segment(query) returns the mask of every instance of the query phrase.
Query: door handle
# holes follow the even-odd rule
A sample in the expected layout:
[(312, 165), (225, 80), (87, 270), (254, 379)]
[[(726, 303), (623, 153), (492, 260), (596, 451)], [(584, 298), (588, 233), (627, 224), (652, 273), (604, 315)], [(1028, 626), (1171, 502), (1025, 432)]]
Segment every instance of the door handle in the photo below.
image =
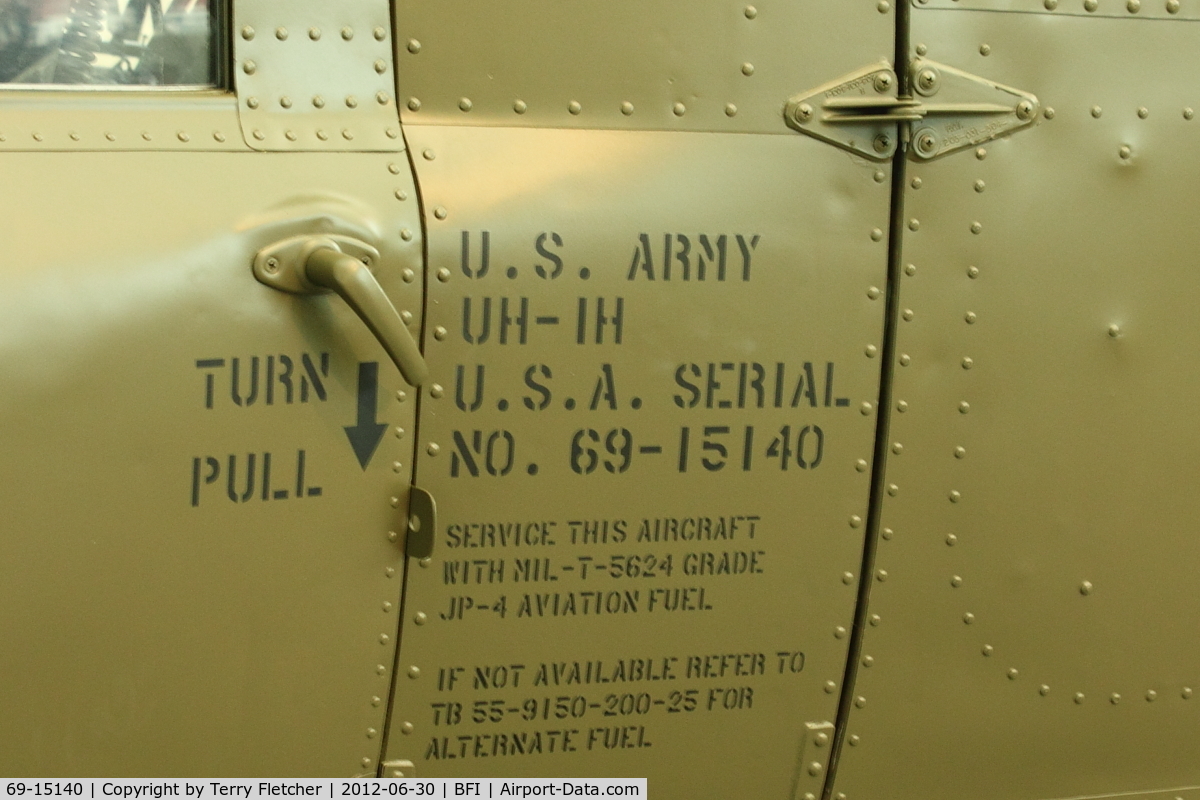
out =
[(372, 273), (372, 266), (379, 262), (379, 253), (374, 247), (356, 238), (337, 234), (293, 236), (265, 247), (256, 254), (253, 265), (254, 276), (267, 286), (291, 293), (308, 295), (334, 292), (344, 300), (373, 333), (409, 385), (416, 387), (428, 380), (428, 368), (416, 343), (400, 316)]

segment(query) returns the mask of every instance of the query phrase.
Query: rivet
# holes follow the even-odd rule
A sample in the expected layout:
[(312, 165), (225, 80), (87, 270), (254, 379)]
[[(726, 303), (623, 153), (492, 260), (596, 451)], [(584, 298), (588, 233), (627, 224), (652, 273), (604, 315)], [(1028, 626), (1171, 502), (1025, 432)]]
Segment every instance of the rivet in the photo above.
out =
[(321, 95), (315, 95), (312, 99), (312, 104), (314, 107), (319, 109), (325, 107), (325, 101)]
[(383, 41), (386, 37), (386, 30), (380, 26), (376, 26), (373, 31), (374, 38), (378, 41)]
[(858, 734), (852, 734), (847, 739), (848, 743), (852, 746), (857, 746), (861, 740)]
[(751, 5), (747, 5), (744, 10), (744, 14), (747, 19), (755, 19), (758, 13), (756, 8)]
[(973, 279), (978, 277), (979, 273), (979, 269), (974, 265), (968, 267), (967, 272), (968, 277)]
[(410, 679), (417, 679), (420, 675), (420, 668), (414, 665), (408, 668), (407, 674)]
[(374, 695), (371, 699), (371, 705), (374, 707), (379, 707), (382, 702), (382, 698)]
[(858, 459), (855, 464), (856, 471), (860, 472), (865, 472), (869, 466), (867, 461), (863, 459)]
[(878, 242), (882, 240), (883, 236), (883, 231), (879, 228), (874, 228), (870, 234), (870, 238), (874, 241)]
[(872, 403), (864, 401), (860, 407), (860, 411), (864, 416), (872, 414), (873, 409)]
[(1093, 589), (1093, 584), (1089, 581), (1083, 581), (1080, 586), (1079, 590), (1081, 595), (1087, 596), (1091, 594)]
[(1124, 145), (1119, 148), (1119, 157), (1124, 160), (1128, 160), (1132, 154), (1131, 148), (1127, 145)]
[(345, 105), (349, 108), (356, 108), (358, 104), (357, 98), (353, 95), (348, 95), (345, 99)]
[(877, 5), (877, 11), (882, 14), (887, 13), (890, 9), (890, 4), (889, 0), (878, 0)]
[[(81, 138), (79, 132), (71, 131), (68, 135), (71, 140), (78, 142)], [(180, 134), (186, 137), (186, 134)], [(181, 139), (182, 141), (186, 141), (186, 139)]]
[(1101, 117), (1103, 112), (1101, 107), (1095, 104), (1090, 110), (1091, 116), (1097, 119)]
[(730, 103), (725, 106), (725, 112), (726, 116), (731, 117), (735, 116), (738, 112), (737, 105)]
[[(396, 542), (399, 537), (397, 531), (389, 531), (387, 535), (390, 542)], [(402, 464), (399, 462), (393, 462), (393, 470), (399, 472), (402, 468)], [(385, 602), (384, 609), (386, 611), (390, 609), (391, 604)]]
[(976, 149), (975, 153), (977, 160), (984, 160), (987, 156), (987, 152), (986, 148), (981, 147)]
[(963, 619), (964, 624), (971, 625), (975, 620), (975, 614), (968, 612), (964, 614)]
[(1127, 0), (1126, 6), (1128, 11), (1131, 13), (1136, 13), (1140, 10), (1141, 6), (1140, 0)]
[[(373, 739), (377, 734), (377, 730), (374, 728), (368, 728), (366, 732), (367, 739)], [(365, 757), (363, 760), (364, 764), (370, 764), (370, 759)]]
[(850, 572), (844, 572), (842, 576), (842, 580), (843, 584), (848, 585), (852, 584), (854, 581), (854, 574)]
[(906, 275), (911, 276), (915, 275), (917, 269), (915, 265), (910, 263), (905, 266), (905, 271)]
[(390, 637), (385, 633), (380, 633), (379, 640), (381, 645), (386, 645), (390, 641)]
[(255, 35), (255, 31), (253, 27), (246, 25), (241, 30), (241, 34), (243, 39), (249, 41), (253, 39)]
[(1039, 694), (1044, 697), (1048, 695), (1050, 691), (1050, 687), (1046, 684), (1042, 684), (1039, 688)]
[(881, 292), (879, 288), (873, 286), (868, 288), (867, 293), (868, 298), (872, 300), (876, 299), (880, 296)]
[(1084, 6), (1085, 10), (1089, 12), (1093, 12), (1097, 10), (1098, 6), (1098, 0), (1084, 0)]
[(878, 582), (885, 582), (888, 577), (888, 571), (881, 569), (876, 570), (875, 577)]
[(407, 228), (403, 228), (400, 232), (401, 239), (405, 241), (411, 241), (413, 237), (413, 234), (411, 230)]
[(894, 497), (898, 495), (899, 490), (898, 485), (893, 483), (888, 485), (887, 490), (888, 495)]
[(970, 370), (973, 366), (973, 359), (969, 357), (964, 357), (961, 363), (963, 370)]
[(686, 112), (686, 108), (684, 104), (680, 102), (678, 102), (673, 105), (673, 112), (675, 116), (683, 116)]
[(1114, 705), (1120, 704), (1121, 696), (1119, 693), (1112, 693), (1110, 696), (1110, 703)]
[(836, 689), (836, 683), (832, 680), (824, 682), (824, 689), (827, 694), (832, 694)]
[(985, 644), (981, 650), (983, 656), (988, 657), (992, 656), (994, 653), (994, 648), (989, 644)]
[(256, 63), (252, 60), (246, 60), (243, 65), (243, 70), (246, 74), (250, 75), (256, 72), (257, 67)]
[(341, 29), (341, 36), (344, 40), (349, 41), (353, 39), (354, 33), (353, 29), (347, 26)]
[(849, 523), (850, 527), (855, 529), (859, 528), (862, 524), (862, 518), (857, 515), (852, 515), (849, 519)]
[(292, 107), (292, 101), (288, 96), (284, 96), (279, 99), (280, 106), (286, 109)]
[(908, 404), (905, 400), (901, 400), (897, 402), (896, 408), (898, 412), (903, 413), (908, 410)]
[(1167, 11), (1172, 14), (1176, 14), (1180, 9), (1180, 0), (1167, 0), (1166, 7)]
[(448, 333), (446, 328), (440, 326), (436, 326), (434, 330), (433, 335), (436, 340), (441, 341), (445, 339)]
[(869, 667), (873, 666), (874, 662), (874, 657), (867, 655), (862, 658), (862, 663), (865, 667)]
[(343, 129), (341, 133), (344, 139), (348, 140), (352, 140), (354, 137), (353, 132), (349, 129)]
[(1157, 698), (1157, 692), (1154, 690), (1148, 690), (1145, 695), (1146, 702), (1154, 702)]
[(259, 101), (256, 97), (252, 96), (247, 98), (246, 102), (246, 106), (252, 109), (257, 109), (259, 106)]
[(982, 56), (988, 56), (991, 51), (990, 45), (984, 43), (979, 46), (979, 51)]
[(525, 101), (519, 99), (514, 102), (513, 107), (514, 112), (518, 114), (523, 114), (527, 112), (528, 107)]
[(869, 358), (874, 358), (877, 354), (878, 351), (876, 345), (868, 345), (865, 349), (865, 355)]
[(946, 546), (954, 546), (957, 542), (957, 536), (954, 534), (948, 534), (945, 539)]
[(747, 62), (742, 64), (741, 68), (741, 72), (746, 76), (750, 76), (754, 74), (755, 68), (753, 64)]
[(1052, 10), (1056, 9), (1058, 4), (1058, 0), (1044, 0), (1044, 7), (1048, 10)]
[(418, 111), (421, 107), (421, 102), (418, 98), (414, 97), (410, 97), (407, 101), (406, 105), (409, 110), (414, 111)]
[(410, 38), (407, 43), (407, 49), (409, 53), (416, 54), (420, 52), (422, 44), (414, 38)]
[(973, 312), (967, 312), (964, 317), (967, 324), (974, 324), (977, 319), (977, 315)]
[(419, 566), (423, 568), (427, 568), (431, 565), (432, 561), (431, 557), (426, 556), (418, 561)]
[(581, 104), (577, 101), (570, 101), (568, 108), (569, 112), (573, 115), (577, 115), (581, 113), (582, 109)]
[(430, 386), (430, 393), (433, 398), (438, 399), (442, 397), (444, 393), (444, 388), (439, 384), (435, 383)]
[(447, 268), (442, 268), (438, 270), (437, 275), (438, 280), (442, 282), (447, 282), (450, 278), (450, 272)]
[(920, 227), (920, 223), (918, 219), (912, 217), (908, 224), (909, 229), (913, 231), (917, 231)]
[(873, 179), (878, 183), (883, 183), (886, 179), (886, 173), (882, 170), (876, 170), (873, 175)]
[(180, 142), (187, 142), (191, 140), (189, 134), (183, 131), (177, 132), (177, 137)]
[(912, 321), (914, 317), (914, 313), (912, 309), (904, 309), (902, 313), (902, 318), (906, 321)]
[(966, 452), (965, 448), (961, 446), (955, 448), (954, 454), (957, 459), (965, 458)]
[(1191, 687), (1184, 687), (1181, 694), (1182, 698), (1186, 700), (1190, 699), (1193, 695), (1193, 691)]
[(961, 493), (956, 490), (952, 490), (948, 495), (949, 501), (953, 503), (958, 503), (961, 499)]
[(1188, 107), (1183, 110), (1183, 116), (1185, 120), (1192, 120), (1194, 117), (1194, 109)]
[(908, 366), (911, 362), (911, 357), (907, 354), (901, 354), (898, 361), (901, 366)]
[(1113, 338), (1119, 337), (1121, 333), (1121, 330), (1119, 326), (1115, 324), (1109, 326), (1108, 331), (1108, 335)]
[(915, 48), (917, 55), (922, 56), (926, 55), (928, 51), (927, 45), (920, 43)]
[(410, 325), (414, 318), (412, 312), (407, 310), (405, 310), (400, 312), (400, 317), (402, 321), (405, 325)]
[(811, 776), (816, 776), (820, 774), (822, 770), (822, 764), (816, 761), (812, 761), (808, 766), (808, 771)]
[(857, 708), (861, 708), (865, 707), (866, 703), (866, 698), (860, 694), (857, 698), (856, 696), (854, 703)]
[(977, 180), (974, 185), (974, 188), (977, 193), (981, 193), (985, 191), (986, 185), (983, 180)]
[(1148, 108), (1144, 107), (1140, 107), (1137, 112), (1139, 119), (1146, 119), (1149, 114)]
[(472, 101), (469, 98), (463, 97), (459, 99), (458, 105), (459, 109), (464, 112), (468, 112), (472, 109), (473, 105)]
[(1043, 116), (1048, 120), (1051, 120), (1055, 118), (1056, 114), (1055, 109), (1051, 107), (1046, 107), (1043, 112)]
[(634, 105), (628, 101), (623, 101), (620, 107), (621, 113), (626, 116), (632, 115), (634, 111)]
[(443, 207), (439, 206), (434, 209), (434, 216), (439, 220), (445, 220), (447, 216), (447, 210)]
[(321, 33), (320, 29), (314, 26), (308, 29), (308, 35), (311, 41), (318, 41), (321, 37)]
[(410, 269), (405, 269), (402, 273), (402, 278), (405, 283), (412, 283), (415, 278), (415, 272)]
[[(213, 136), (214, 140), (218, 142), (226, 142), (226, 137), (222, 132), (218, 131), (214, 131)], [(110, 134), (106, 136), (112, 136)]]
[(382, 59), (377, 59), (374, 63), (374, 69), (377, 74), (383, 74), (387, 69), (387, 62)]
[(846, 637), (847, 633), (847, 629), (841, 626), (837, 626), (834, 631), (834, 636), (838, 639), (842, 639)]
[(417, 612), (413, 618), (414, 623), (418, 625), (424, 625), (428, 620), (428, 616), (423, 612)]
[(426, 450), (429, 456), (435, 456), (439, 453), (440, 449), (439, 445), (435, 443), (428, 443)]
[(894, 530), (888, 527), (882, 528), (881, 534), (882, 538), (890, 541), (894, 536)]
[(410, 722), (406, 721), (402, 723), (401, 728), (402, 733), (407, 734), (411, 734), (414, 729), (414, 725)]
[(390, 503), (391, 507), (396, 508), (400, 506), (401, 502), (399, 497), (394, 496), (390, 498)]
[(982, 223), (976, 221), (971, 224), (970, 229), (973, 234), (979, 234), (982, 230)]
[(965, 414), (969, 413), (970, 409), (970, 405), (967, 401), (963, 401), (959, 403), (959, 409), (960, 413)]
[(288, 38), (288, 30), (284, 27), (278, 27), (275, 31), (275, 35), (278, 40), (283, 41)]
[(892, 446), (892, 452), (897, 455), (902, 454), (904, 448), (901, 442), (895, 442)]
[(873, 627), (877, 627), (881, 623), (881, 619), (880, 615), (876, 614), (872, 614), (868, 620), (869, 624)]
[(963, 580), (961, 576), (955, 575), (950, 579), (950, 585), (954, 588), (958, 588), (962, 586)]
[(395, 568), (389, 566), (385, 568), (385, 577), (390, 578), (394, 577), (395, 573)]
[(323, 129), (317, 129), (316, 134), (317, 138), (322, 141), (326, 141), (329, 137), (327, 132)]

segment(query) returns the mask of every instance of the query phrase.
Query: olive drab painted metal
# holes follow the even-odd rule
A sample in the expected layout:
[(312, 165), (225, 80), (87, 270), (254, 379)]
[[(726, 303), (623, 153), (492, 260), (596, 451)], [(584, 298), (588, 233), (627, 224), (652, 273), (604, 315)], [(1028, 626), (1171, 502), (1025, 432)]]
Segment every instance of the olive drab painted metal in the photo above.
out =
[[(1195, 287), (1199, 4), (1190, 0), (782, 0), (688, 3), (241, 0), (223, 7), (211, 46), (228, 54), (213, 86), (124, 87), (113, 80), (158, 81), (153, 64), (33, 48), (29, 67), (0, 36), (0, 76), (88, 75), (73, 85), (0, 84), (0, 217), (10, 221), (0, 298), (0, 773), (62, 775), (647, 776), (656, 799), (1200, 798), (1198, 606), (1189, 592), (1198, 463)], [(104, 42), (93, 25), (88, 46), (147, 58), (173, 40)]]
[(925, 163), (908, 162), (905, 190), (887, 460), (869, 603), (854, 675), (832, 797), (1052, 798), (1094, 796), (1195, 797), (1200, 779), (1196, 686), (1200, 614), (1190, 580), (1196, 560), (1197, 384), (1193, 304), (1198, 237), (1193, 206), (1200, 168), (1193, 108), (1200, 102), (1199, 31), (1194, 3), (931, 1), (912, 8), (909, 51), (1034, 93), (1042, 104), (1040, 125), (978, 148)]
[[(409, 566), (395, 695), (383, 763), (420, 776), (642, 774), (666, 797), (798, 796), (822, 791), (852, 621), (869, 495), (887, 263), (889, 166), (851, 156), (789, 131), (778, 118), (782, 101), (834, 63), (845, 69), (891, 55), (894, 22), (872, 4), (734, 4), (622, 10), (594, 1), (563, 11), (551, 3), (476, 3), (465, 9), (401, 2), (396, 22), (402, 116), (426, 215), (428, 288), (423, 350), (432, 370), (420, 410), (416, 482), (438, 500), (433, 556)], [(850, 42), (814, 36), (812, 49), (784, 45), (784, 30), (857, 29)], [(711, 770), (714, 753), (732, 768)], [(572, 64), (564, 50), (590, 57)]]
[[(354, 237), (379, 254), (374, 277), (418, 331), (422, 288), (421, 231), (414, 184), (398, 137), (395, 108), (369, 97), (361, 129), (344, 106), (331, 114), (338, 150), (391, 148), (391, 152), (258, 154), (250, 150), (288, 142), (283, 112), (262, 112), (282, 134), (259, 145), (249, 124), (243, 141), (237, 100), (217, 92), (13, 91), (0, 95), (5, 185), (0, 213), (11, 225), (2, 265), (0, 423), (4, 431), (0, 579), (0, 676), (0, 769), (6, 774), (91, 775), (345, 775), (375, 771), (389, 694), (403, 564), (395, 538), (402, 536), (416, 398), (370, 332), (336, 295), (295, 296), (258, 283), (251, 270), (256, 251), (285, 238), (315, 234)], [(390, 59), (387, 3), (236, 3), (232, 24), (259, 26), (277, 50), (276, 26), (296, 29), (289, 44), (319, 48), (304, 32), (312, 25), (327, 27), (340, 53), (357, 53), (354, 69), (379, 80), (373, 60)], [(308, 109), (296, 149), (317, 149), (320, 112)], [(288, 91), (314, 93), (286, 58)], [(255, 53), (262, 76), (275, 74), (271, 49)], [(337, 58), (323, 54), (326, 71), (336, 70)], [(360, 25), (350, 42), (338, 30)]]

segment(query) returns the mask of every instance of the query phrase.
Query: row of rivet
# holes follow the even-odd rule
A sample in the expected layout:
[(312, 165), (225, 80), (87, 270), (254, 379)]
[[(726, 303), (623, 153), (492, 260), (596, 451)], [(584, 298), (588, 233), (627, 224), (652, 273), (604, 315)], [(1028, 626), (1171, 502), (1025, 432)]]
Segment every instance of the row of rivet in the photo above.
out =
[[(186, 131), (181, 130), (176, 132), (175, 138), (184, 143), (190, 142), (192, 136)], [(70, 131), (65, 135), (73, 142), (79, 142), (83, 141), (83, 135), (76, 131)], [(36, 131), (29, 134), (33, 140), (40, 143), (46, 141), (46, 136), (41, 132)], [(108, 142), (114, 143), (118, 140), (118, 136), (110, 130), (102, 134)], [(226, 141), (226, 135), (220, 131), (214, 131), (212, 135), (214, 140), (222, 143)], [(154, 135), (148, 131), (141, 131), (140, 138), (146, 142), (154, 141)], [(7, 134), (0, 133), (0, 144), (8, 141)]]
[[(1137, 14), (1142, 10), (1143, 4), (1142, 0), (1126, 0), (1125, 7), (1128, 13)], [(1177, 14), (1181, 9), (1181, 0), (1166, 0), (1164, 8), (1169, 14)], [(1098, 11), (1099, 5), (1099, 0), (1083, 0), (1082, 5), (1083, 9), (1089, 13)], [(1046, 10), (1053, 11), (1060, 7), (1060, 0), (1043, 0), (1043, 6)], [(917, 4), (922, 5), (928, 4), (929, 0), (916, 0)]]
[[(252, 75), (256, 73), (258, 68), (258, 63), (251, 59), (247, 59), (242, 64), (242, 69), (245, 74)], [(373, 65), (374, 71), (378, 74), (382, 74), (386, 72), (388, 67), (388, 62), (383, 59), (376, 59)]]
[[(256, 37), (256, 31), (252, 26), (246, 25), (241, 28), (241, 35), (244, 40), (251, 41)], [(275, 38), (283, 42), (289, 38), (289, 33), (286, 27), (280, 26), (275, 29)], [(309, 27), (308, 32), (308, 38), (313, 41), (321, 40), (322, 32), (318, 27)], [(386, 29), (381, 26), (376, 26), (373, 31), (374, 38), (378, 41), (383, 41), (387, 35)], [(346, 41), (351, 41), (355, 34), (353, 28), (348, 26), (341, 29), (341, 38)]]
[[(583, 106), (580, 102), (572, 100), (567, 104), (567, 112), (575, 117), (583, 113)], [(512, 111), (519, 115), (525, 114), (529, 109), (528, 103), (520, 99), (513, 101)], [(414, 96), (407, 99), (406, 106), (411, 112), (417, 112), (421, 110), (423, 104), (419, 98)], [(618, 108), (623, 116), (632, 116), (635, 110), (634, 103), (624, 100)], [(472, 111), (474, 107), (473, 101), (465, 97), (459, 99), (458, 108), (465, 113)], [(681, 102), (676, 102), (671, 107), (672, 113), (678, 117), (684, 116), (688, 110), (685, 104)], [(738, 107), (732, 103), (727, 103), (724, 107), (725, 116), (732, 117), (737, 115)], [(746, 67), (753, 71), (752, 65), (747, 64)]]
[[(319, 128), (315, 130), (313, 135), (320, 141), (328, 141), (330, 138), (330, 133), (324, 129)], [(284, 131), (284, 136), (290, 141), (295, 142), (299, 140), (299, 135), (293, 129), (288, 129)], [(265, 141), (267, 134), (261, 129), (254, 129), (251, 134), (254, 139), (258, 141)], [(355, 136), (355, 132), (348, 128), (344, 128), (341, 132), (342, 138), (348, 141), (353, 140)], [(385, 128), (385, 133), (388, 138), (395, 139), (399, 138), (399, 133), (398, 129), (391, 127)]]
[[(375, 96), (377, 103), (382, 106), (388, 106), (391, 101), (391, 96), (383, 91), (378, 91)], [(313, 108), (322, 109), (327, 105), (324, 97), (320, 95), (314, 95), (311, 101)], [(355, 95), (347, 95), (344, 101), (346, 107), (352, 109), (359, 107), (359, 101)], [(280, 97), (278, 101), (280, 106), (285, 109), (293, 108), (293, 102), (290, 96), (285, 95)], [(246, 106), (251, 109), (258, 109), (261, 105), (259, 99), (255, 96), (251, 96), (246, 99)]]

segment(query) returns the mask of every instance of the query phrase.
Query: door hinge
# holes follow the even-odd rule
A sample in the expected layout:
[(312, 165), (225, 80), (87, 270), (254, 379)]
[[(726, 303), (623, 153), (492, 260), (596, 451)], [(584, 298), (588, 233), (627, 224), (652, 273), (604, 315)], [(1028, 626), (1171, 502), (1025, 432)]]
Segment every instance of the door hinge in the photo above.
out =
[(408, 511), (409, 515), (406, 539), (406, 556), (419, 559), (430, 557), (433, 551), (436, 526), (436, 503), (432, 495), (424, 489), (413, 486), (410, 490)]
[(783, 113), (788, 127), (873, 160), (887, 160), (895, 154), (900, 136), (911, 142), (910, 158), (926, 161), (973, 146), (1035, 124), (1040, 106), (1036, 96), (926, 59), (916, 58), (909, 64), (912, 97), (899, 97), (897, 74), (886, 61), (856, 71), (820, 88), (789, 98)]
[(800, 767), (793, 800), (816, 800), (821, 797), (829, 765), (835, 729), (833, 722), (806, 722), (804, 739), (801, 744)]

